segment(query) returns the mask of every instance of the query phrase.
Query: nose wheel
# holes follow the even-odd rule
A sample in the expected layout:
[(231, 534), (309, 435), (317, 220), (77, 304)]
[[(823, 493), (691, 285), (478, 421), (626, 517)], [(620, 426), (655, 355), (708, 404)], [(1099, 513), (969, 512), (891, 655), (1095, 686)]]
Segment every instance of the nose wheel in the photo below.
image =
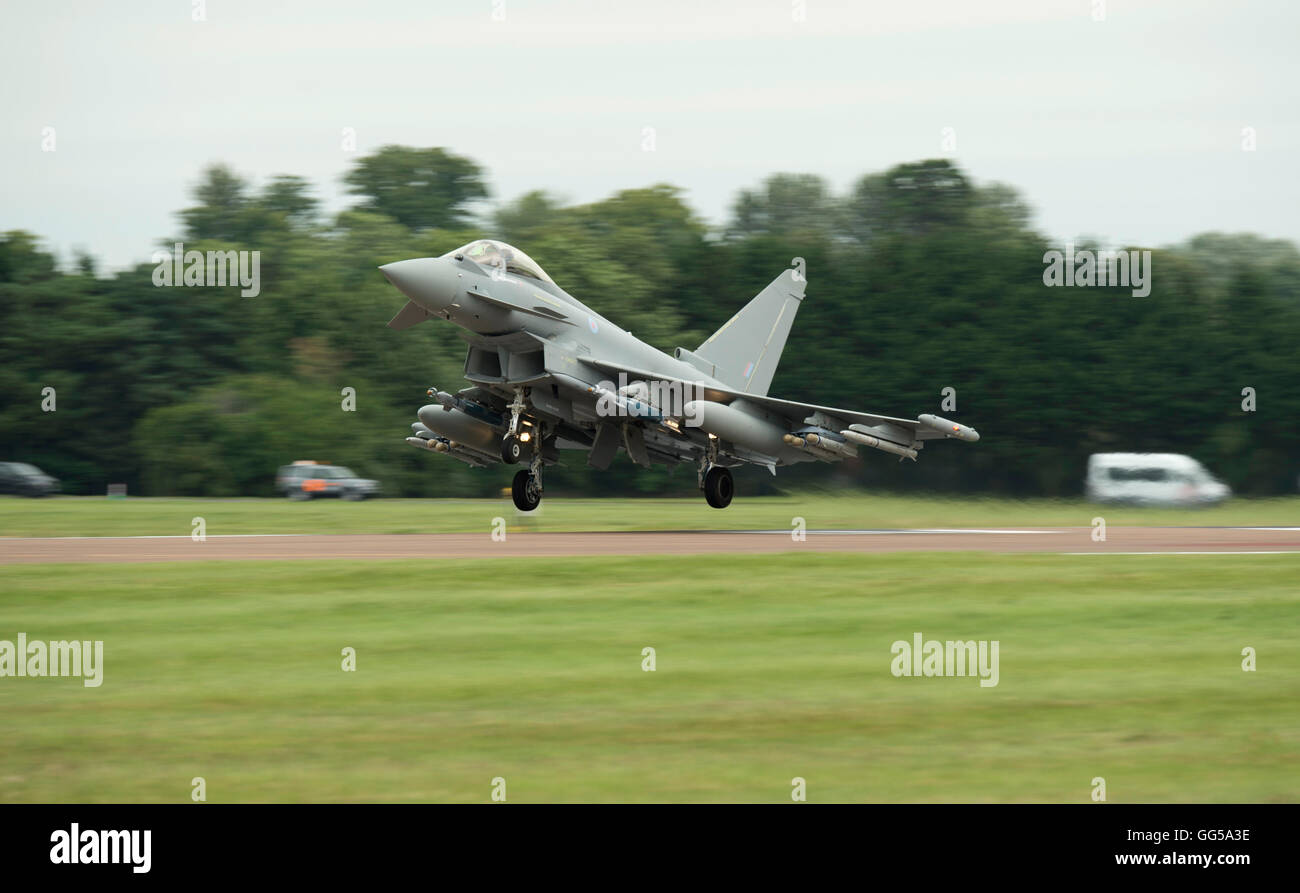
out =
[[(537, 508), (540, 503), (542, 495), (542, 472), (543, 464), (541, 438), (542, 431), (540, 427), (532, 443), (532, 456), (528, 469), (517, 472), (512, 482), (512, 499), (517, 509), (523, 512), (530, 512)], [(519, 447), (522, 455), (522, 444), (515, 438), (508, 438), (515, 446)], [(503, 445), (503, 459), (505, 449)]]
[(518, 437), (513, 434), (508, 434), (502, 439), (501, 454), (502, 461), (507, 464), (517, 464), (523, 456), (523, 446)]

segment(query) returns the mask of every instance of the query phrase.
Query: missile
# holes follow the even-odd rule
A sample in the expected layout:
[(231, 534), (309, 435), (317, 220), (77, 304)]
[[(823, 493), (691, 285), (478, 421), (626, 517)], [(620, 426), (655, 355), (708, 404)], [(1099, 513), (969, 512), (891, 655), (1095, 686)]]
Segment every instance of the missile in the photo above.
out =
[(567, 374), (555, 372), (550, 372), (551, 378), (558, 384), (565, 388), (575, 392), (585, 394), (590, 393), (592, 386), (589, 382), (585, 382)]
[(458, 409), (473, 418), (494, 427), (500, 427), (504, 425), (504, 421), (501, 415), (487, 407), (474, 401), (432, 387), (427, 390), (428, 395), (438, 402), (445, 411), (449, 412), (454, 409)]
[(828, 460), (837, 460), (843, 458), (856, 458), (856, 450), (846, 444), (840, 443), (815, 432), (804, 435), (786, 434), (782, 437), (783, 442), (806, 452), (820, 459)]
[(923, 425), (937, 431), (944, 433), (947, 437), (959, 439), (968, 442), (976, 442), (981, 438), (976, 430), (944, 418), (929, 414), (923, 414), (918, 417), (918, 421)]
[(915, 461), (917, 457), (917, 451), (913, 449), (899, 445), (872, 435), (849, 429), (840, 432), (846, 439), (855, 443), (867, 446), (902, 457), (909, 458)]
[(804, 439), (808, 444), (847, 458), (856, 458), (857, 454), (855, 449), (847, 444), (818, 433), (813, 432), (806, 435)]
[(499, 455), (489, 454), (463, 443), (453, 440), (447, 440), (436, 447), (440, 452), (444, 450), (450, 454), (463, 459), (467, 457), (489, 464), (500, 462)]
[(407, 443), (419, 448), (444, 453), (464, 451), (456, 442), (438, 438), (435, 434), (425, 438), (418, 436), (404, 438)]
[(487, 467), (492, 459), (453, 441), (438, 439), (424, 439), (417, 436), (404, 438), (411, 445), (420, 448), (445, 454), (476, 467)]

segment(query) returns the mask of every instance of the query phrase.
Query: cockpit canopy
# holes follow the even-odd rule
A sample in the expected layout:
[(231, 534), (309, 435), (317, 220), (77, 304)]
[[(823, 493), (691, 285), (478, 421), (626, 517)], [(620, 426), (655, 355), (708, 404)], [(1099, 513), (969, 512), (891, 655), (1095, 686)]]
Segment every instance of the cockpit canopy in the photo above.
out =
[(453, 256), (462, 255), (466, 258), (488, 268), (503, 269), (505, 272), (554, 284), (553, 280), (525, 253), (505, 243), (493, 240), (479, 240), (456, 249), (444, 256)]

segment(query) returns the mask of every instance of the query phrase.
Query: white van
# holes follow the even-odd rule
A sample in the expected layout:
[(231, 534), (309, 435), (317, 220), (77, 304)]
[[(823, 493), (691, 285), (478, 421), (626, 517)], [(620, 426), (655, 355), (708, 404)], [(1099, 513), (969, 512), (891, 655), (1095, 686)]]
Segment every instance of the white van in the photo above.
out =
[(1215, 504), (1231, 496), (1230, 487), (1214, 478), (1197, 460), (1185, 455), (1168, 453), (1102, 453), (1090, 455), (1086, 483), (1086, 495), (1089, 501), (1123, 503), (1154, 506), (1181, 506)]

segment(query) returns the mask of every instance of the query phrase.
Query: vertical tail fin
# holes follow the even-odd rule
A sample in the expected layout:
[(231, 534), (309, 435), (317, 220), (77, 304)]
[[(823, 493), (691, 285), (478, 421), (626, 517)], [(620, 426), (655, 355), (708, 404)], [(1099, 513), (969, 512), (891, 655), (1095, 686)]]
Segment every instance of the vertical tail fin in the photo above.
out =
[(703, 343), (694, 353), (716, 366), (715, 378), (739, 391), (764, 396), (769, 388), (799, 305), (804, 298), (805, 280), (794, 268), (784, 272)]

